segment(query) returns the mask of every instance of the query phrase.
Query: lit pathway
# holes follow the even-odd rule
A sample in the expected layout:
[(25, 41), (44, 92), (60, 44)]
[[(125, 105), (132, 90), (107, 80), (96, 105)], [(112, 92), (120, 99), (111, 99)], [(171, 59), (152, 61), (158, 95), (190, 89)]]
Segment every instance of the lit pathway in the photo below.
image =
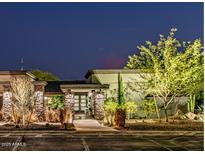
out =
[(105, 132), (109, 131), (113, 132), (114, 130), (115, 132), (118, 130), (109, 127), (103, 126), (96, 120), (92, 119), (85, 119), (81, 120), (74, 120), (74, 122), (73, 123), (77, 131), (83, 131), (81, 132), (87, 131), (85, 132), (100, 131)]

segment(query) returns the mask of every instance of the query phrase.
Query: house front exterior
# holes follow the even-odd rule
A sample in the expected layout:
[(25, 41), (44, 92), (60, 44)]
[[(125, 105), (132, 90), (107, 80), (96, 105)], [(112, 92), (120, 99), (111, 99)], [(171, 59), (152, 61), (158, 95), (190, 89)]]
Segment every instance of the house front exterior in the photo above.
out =
[[(5, 119), (9, 119), (9, 116), (11, 116), (11, 104), (13, 99), (10, 82), (12, 77), (17, 76), (28, 76), (34, 84), (35, 92), (39, 98), (36, 101), (36, 114), (40, 122), (45, 120), (45, 111), (48, 103), (52, 96), (59, 95), (64, 95), (64, 105), (68, 107), (73, 111), (74, 115), (74, 119), (94, 118), (98, 120), (103, 120), (104, 114), (103, 105), (105, 100), (109, 97), (114, 97), (112, 96), (117, 94), (112, 92), (118, 90), (118, 74), (120, 73), (123, 80), (124, 87), (127, 87), (128, 83), (133, 81), (133, 80), (141, 82), (141, 79), (139, 74), (139, 70), (113, 69), (111, 70), (107, 69), (99, 70), (89, 70), (85, 76), (85, 80), (71, 81), (47, 81), (49, 82), (42, 81), (38, 81), (38, 79), (28, 71), (0, 71), (0, 111), (2, 112)], [(131, 101), (139, 102), (144, 98), (143, 93), (139, 92), (134, 92), (128, 88), (127, 91), (131, 97), (128, 99)], [(173, 114), (174, 110), (170, 109), (169, 114)], [(185, 98), (183, 101), (187, 101)]]

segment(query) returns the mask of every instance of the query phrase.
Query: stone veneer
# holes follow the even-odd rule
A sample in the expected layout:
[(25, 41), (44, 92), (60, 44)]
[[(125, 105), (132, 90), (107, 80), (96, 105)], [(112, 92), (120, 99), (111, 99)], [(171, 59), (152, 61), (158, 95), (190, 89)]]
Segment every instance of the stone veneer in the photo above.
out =
[(35, 107), (35, 113), (38, 118), (39, 121), (44, 121), (45, 117), (44, 108), (44, 96), (42, 91), (36, 91), (35, 94), (36, 98)]
[(12, 113), (12, 93), (9, 91), (5, 91), (3, 94), (3, 104), (2, 109), (3, 113), (3, 117), (5, 121), (9, 121), (11, 119)]
[(73, 118), (75, 111), (74, 110), (74, 106), (75, 102), (74, 95), (73, 93), (68, 93), (66, 94), (65, 95), (65, 108), (66, 106), (69, 110), (71, 115), (70, 116), (69, 122), (72, 123), (73, 122)]
[(45, 120), (45, 116), (44, 101), (44, 88), (47, 83), (43, 81), (34, 81), (35, 89), (35, 95), (36, 99), (35, 104), (35, 113), (39, 121), (43, 121)]
[(101, 93), (95, 93), (94, 98), (94, 115), (95, 119), (99, 120), (103, 120), (104, 116), (104, 110), (103, 105), (105, 100), (105, 96)]

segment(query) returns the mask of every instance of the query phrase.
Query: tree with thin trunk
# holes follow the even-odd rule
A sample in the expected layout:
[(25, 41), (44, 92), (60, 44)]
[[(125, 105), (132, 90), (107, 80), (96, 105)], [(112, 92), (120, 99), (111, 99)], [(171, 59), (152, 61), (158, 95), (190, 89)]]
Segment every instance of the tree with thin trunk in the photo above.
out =
[[(11, 85), (12, 93), (16, 101), (13, 101), (12, 106), (14, 120), (16, 120), (19, 118), (20, 118), (20, 121), (22, 121), (22, 125), (25, 125), (26, 121), (27, 121), (29, 124), (31, 115), (28, 115), (28, 113), (32, 114), (34, 109), (35, 99), (34, 90), (34, 86), (30, 78), (26, 76), (15, 76), (17, 77), (12, 77), (11, 81)], [(20, 114), (20, 116), (21, 117), (17, 117), (17, 114)]]
[(140, 52), (139, 55), (130, 56), (127, 64), (125, 68), (132, 69), (140, 69), (140, 74), (141, 81), (134, 81), (132, 87), (139, 90), (139, 89), (145, 93), (145, 95), (152, 95), (163, 104), (163, 110), (164, 108), (166, 122), (168, 122), (168, 115), (167, 110), (170, 105), (173, 101), (176, 96), (180, 97), (182, 95), (186, 96), (191, 95), (192, 91), (196, 92), (203, 87), (203, 60), (202, 47), (201, 43), (199, 39), (195, 40), (193, 43), (187, 42), (180, 43), (174, 36), (174, 34), (178, 29), (172, 28), (167, 38), (160, 34), (160, 39), (156, 45), (152, 44), (150, 41), (146, 41), (146, 46), (141, 45), (138, 48)]

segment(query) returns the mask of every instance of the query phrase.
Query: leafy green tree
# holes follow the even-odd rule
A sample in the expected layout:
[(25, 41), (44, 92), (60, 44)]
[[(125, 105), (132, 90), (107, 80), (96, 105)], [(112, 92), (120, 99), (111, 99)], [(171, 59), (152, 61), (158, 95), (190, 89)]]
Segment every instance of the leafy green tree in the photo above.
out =
[(59, 78), (51, 73), (47, 71), (44, 71), (36, 69), (36, 70), (31, 71), (31, 73), (39, 79), (39, 80), (44, 81), (59, 81)]
[(202, 92), (203, 94), (204, 84), (204, 59), (202, 52), (202, 45), (200, 40), (198, 39), (191, 43), (184, 43), (184, 45), (182, 46), (186, 47), (186, 52), (183, 54), (179, 54), (175, 61), (179, 64), (180, 64), (178, 69), (181, 74), (180, 74), (184, 80), (183, 81), (185, 85), (184, 88), (185, 92), (190, 96), (189, 105), (188, 103), (188, 108), (190, 112), (194, 112), (194, 111), (196, 104), (196, 97), (199, 97)]
[(146, 94), (150, 94), (160, 99), (163, 104), (163, 108), (165, 112), (165, 116), (167, 123), (168, 121), (167, 108), (173, 101), (176, 96), (186, 95), (190, 95), (198, 93), (202, 89), (203, 85), (203, 61), (202, 46), (199, 38), (192, 43), (188, 42), (187, 43), (183, 42), (183, 46), (174, 36), (174, 33), (178, 30), (173, 28), (167, 37), (160, 35), (160, 39), (156, 45), (152, 44), (150, 41), (146, 41), (146, 46), (138, 46), (139, 51), (140, 51), (139, 55), (130, 56), (127, 64), (125, 68), (134, 69), (142, 69), (140, 74), (144, 82), (136, 82), (132, 87), (136, 88), (137, 87), (142, 89)]
[(186, 48), (184, 53), (178, 53), (178, 55), (170, 62), (177, 64), (177, 66), (172, 65), (172, 69), (178, 71), (176, 72), (179, 77), (182, 80), (176, 81), (182, 90), (183, 93), (189, 95), (190, 99), (188, 103), (188, 108), (189, 112), (194, 112), (196, 104), (196, 96), (199, 96), (202, 91), (203, 93), (204, 81), (204, 58), (202, 52), (202, 45), (200, 40), (196, 39), (193, 43), (188, 42), (188, 43), (183, 42), (183, 47)]

